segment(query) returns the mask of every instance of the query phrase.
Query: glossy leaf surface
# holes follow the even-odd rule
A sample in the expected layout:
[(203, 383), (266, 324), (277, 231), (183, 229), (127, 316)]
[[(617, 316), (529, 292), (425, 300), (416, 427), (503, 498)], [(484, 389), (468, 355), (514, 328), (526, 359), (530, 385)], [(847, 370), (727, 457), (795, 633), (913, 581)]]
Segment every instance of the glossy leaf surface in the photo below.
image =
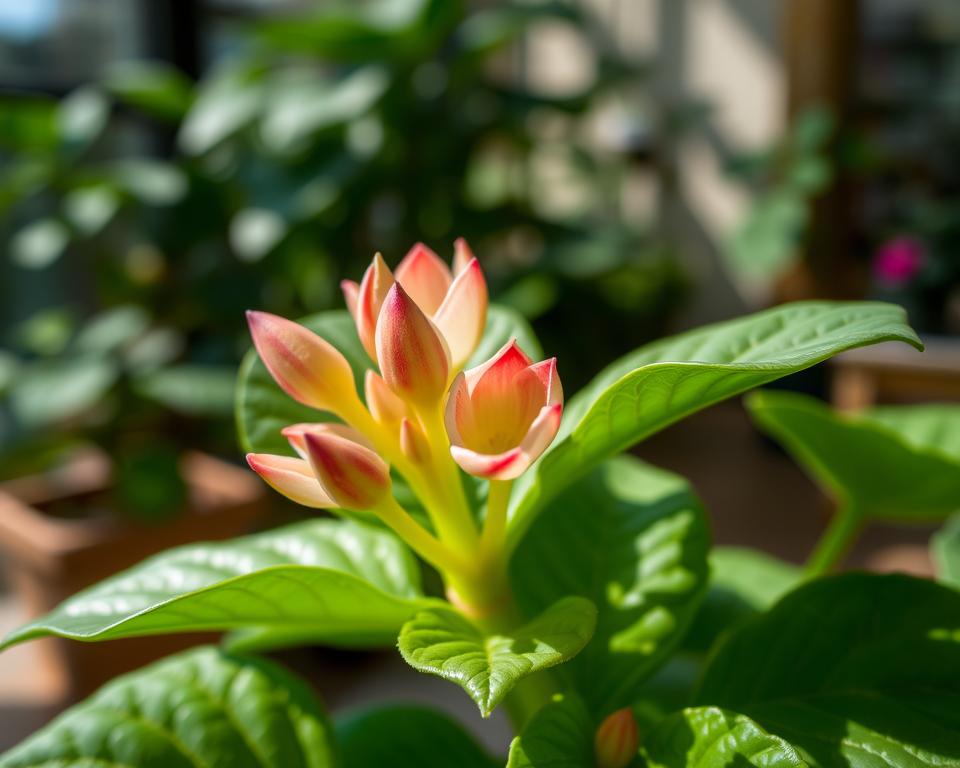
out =
[(331, 730), (324, 711), (306, 685), (268, 661), (227, 654), (219, 649), (206, 647), (180, 654), (112, 681), (88, 699), (80, 703), (0, 759), (1, 768), (207, 768), (214, 765), (235, 768), (332, 768), (337, 765)]
[(482, 714), (486, 717), (517, 683), (530, 674), (560, 664), (576, 655), (592, 637), (596, 620), (596, 609), (590, 601), (579, 597), (568, 597), (558, 601), (530, 622), (508, 633), (485, 635), (471, 622), (454, 610), (441, 608), (423, 611), (406, 623), (401, 631), (398, 644), (404, 659), (417, 670), (439, 676), (461, 686), (478, 705)]
[(847, 349), (896, 339), (921, 347), (919, 340), (906, 323), (903, 309), (882, 303), (805, 302), (785, 305), (771, 310), (698, 329), (642, 347), (608, 367), (569, 402), (558, 439), (533, 470), (525, 475), (513, 498), (510, 540), (516, 546), (537, 513), (568, 485), (603, 460), (693, 412), (730, 397), (811, 366)]
[(350, 645), (390, 645), (403, 622), (432, 601), (420, 596), (417, 565), (402, 543), (386, 532), (346, 521), (317, 520), (223, 543), (189, 545), (157, 555), (68, 599), (53, 612), (10, 634), (4, 641), (5, 646), (47, 634), (88, 641), (143, 635), (256, 626), (307, 633), (316, 641)]
[(768, 731), (789, 741), (812, 766), (854, 768), (925, 768), (958, 764), (960, 753), (960, 593), (931, 582), (900, 575), (849, 574), (816, 580), (789, 594), (770, 611), (753, 618), (730, 636), (713, 656), (704, 676), (698, 701), (745, 713)]
[(573, 695), (558, 695), (537, 712), (524, 729), (522, 733), (513, 739), (510, 748), (507, 768), (581, 768), (594, 764), (594, 723), (583, 702)]

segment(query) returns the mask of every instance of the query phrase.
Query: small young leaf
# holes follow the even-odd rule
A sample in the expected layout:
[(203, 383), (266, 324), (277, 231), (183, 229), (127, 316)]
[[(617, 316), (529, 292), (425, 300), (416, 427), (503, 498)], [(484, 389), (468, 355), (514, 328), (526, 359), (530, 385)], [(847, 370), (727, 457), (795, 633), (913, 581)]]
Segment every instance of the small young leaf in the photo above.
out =
[(155, 634), (248, 627), (267, 627), (293, 631), (316, 642), (365, 646), (389, 644), (405, 620), (433, 602), (420, 596), (417, 567), (410, 553), (391, 533), (347, 521), (317, 520), (223, 543), (188, 545), (157, 555), (68, 599), (53, 612), (7, 635), (0, 648), (41, 636), (51, 635), (89, 641)]
[(478, 705), (482, 714), (487, 717), (510, 690), (523, 678), (537, 671), (561, 664), (576, 655), (592, 637), (596, 621), (596, 609), (590, 601), (579, 597), (567, 597), (558, 601), (531, 622), (507, 634), (486, 635), (466, 618), (451, 609), (439, 608), (422, 611), (404, 625), (399, 636), (399, 648), (405, 660), (416, 669), (442, 677), (461, 686)]
[(442, 714), (426, 708), (411, 706), (389, 706), (353, 714), (336, 724), (336, 734), (340, 749), (342, 768), (369, 768), (376, 766), (395, 768), (493, 768), (501, 763), (492, 759), (462, 727)]
[(936, 566), (938, 576), (941, 581), (956, 588), (960, 588), (960, 514), (953, 516), (943, 528), (934, 536), (932, 544), (932, 553)]
[(890, 407), (856, 415), (840, 414), (814, 398), (783, 392), (760, 391), (747, 398), (747, 405), (757, 425), (781, 442), (799, 464), (838, 502), (853, 506), (861, 518), (900, 521), (941, 520), (960, 508), (960, 442), (955, 437), (960, 431), (960, 405)]
[(766, 732), (748, 717), (712, 707), (686, 709), (665, 719), (644, 739), (641, 751), (648, 768), (673, 768), (678, 765), (687, 768), (726, 768), (730, 766), (764, 768), (808, 768), (791, 744)]
[(62, 768), (92, 768), (96, 766), (129, 766), (139, 768), (204, 768), (229, 765), (233, 768), (333, 768), (336, 764), (329, 723), (323, 710), (306, 685), (268, 661), (227, 654), (221, 650), (207, 647), (180, 654), (115, 680), (0, 758), (0, 768), (33, 768), (56, 765)]
[(787, 305), (731, 321), (705, 327), (642, 347), (608, 367), (568, 403), (559, 437), (537, 465), (520, 480), (513, 495), (509, 536), (510, 545), (515, 547), (539, 511), (562, 490), (602, 461), (691, 413), (755, 387), (809, 367), (847, 349), (890, 340), (904, 341), (921, 349), (921, 342), (906, 323), (903, 308), (881, 303), (804, 302)]
[(601, 715), (632, 703), (639, 684), (658, 667), (683, 636), (698, 609), (707, 584), (709, 536), (703, 511), (684, 480), (626, 455), (606, 462), (590, 476), (578, 482), (539, 517), (511, 560), (511, 582), (524, 615), (534, 615), (564, 595), (575, 594), (593, 601), (599, 611), (596, 635), (579, 657), (560, 670), (591, 708)]
[(583, 702), (573, 695), (559, 695), (537, 712), (521, 733), (511, 743), (507, 768), (582, 768), (594, 765), (594, 723)]
[(697, 701), (743, 713), (770, 732), (789, 741), (812, 767), (907, 768), (960, 764), (960, 593), (934, 583), (901, 575), (848, 574), (816, 580), (791, 593), (769, 611), (754, 618), (732, 633), (713, 655), (702, 680)]

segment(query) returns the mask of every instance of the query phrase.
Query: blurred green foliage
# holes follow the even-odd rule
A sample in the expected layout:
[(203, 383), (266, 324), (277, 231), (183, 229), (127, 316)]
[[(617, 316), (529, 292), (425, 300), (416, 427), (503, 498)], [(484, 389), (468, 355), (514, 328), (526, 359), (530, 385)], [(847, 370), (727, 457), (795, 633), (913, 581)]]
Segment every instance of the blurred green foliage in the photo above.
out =
[[(248, 26), (242, 48), (219, 62), (197, 83), (157, 61), (122, 63), (64, 99), (6, 98), (0, 108), (0, 233), (6, 244), (3, 351), (0, 361), (0, 465), (5, 476), (25, 471), (78, 440), (96, 440), (123, 461), (137, 479), (165, 445), (168, 454), (186, 446), (233, 454), (228, 415), (234, 366), (247, 345), (242, 311), (252, 306), (295, 317), (340, 303), (338, 280), (358, 277), (376, 249), (394, 264), (413, 242), (424, 239), (444, 254), (456, 236), (466, 236), (486, 268), (493, 292), (535, 321), (550, 353), (559, 354), (565, 378), (574, 388), (604, 361), (660, 333), (684, 291), (684, 278), (650, 222), (630, 220), (620, 197), (625, 175), (649, 160), (635, 141), (601, 148), (587, 130), (599, 107), (613, 103), (630, 116), (648, 68), (623, 56), (585, 10), (563, 2), (503, 3), (476, 8), (455, 0), (380, 0), (371, 3), (324, 5), (321, 13), (275, 18)], [(548, 93), (515, 75), (524, 37), (544, 25), (562, 25), (578, 35), (594, 62), (590, 81), (572, 92)], [(165, 494), (129, 493), (129, 505), (144, 510)], [(120, 481), (120, 490), (145, 484)]]

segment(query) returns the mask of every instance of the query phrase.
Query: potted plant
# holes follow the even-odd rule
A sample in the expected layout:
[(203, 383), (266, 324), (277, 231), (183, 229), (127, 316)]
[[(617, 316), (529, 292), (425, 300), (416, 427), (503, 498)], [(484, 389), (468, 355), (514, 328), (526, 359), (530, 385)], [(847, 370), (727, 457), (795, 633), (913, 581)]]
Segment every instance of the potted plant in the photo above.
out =
[[(307, 507), (331, 509), (343, 519), (319, 519), (240, 540), (175, 548), (68, 600), (45, 617), (11, 633), (4, 646), (51, 635), (89, 642), (176, 631), (233, 630), (226, 644), (178, 655), (114, 682), (0, 759), (3, 768), (50, 764), (344, 766), (670, 766), (869, 766), (950, 765), (960, 758), (960, 642), (960, 594), (945, 584), (900, 575), (830, 574), (850, 537), (844, 511), (804, 573), (757, 552), (711, 551), (706, 514), (683, 479), (619, 453), (631, 444), (696, 410), (807, 367), (851, 347), (893, 340), (921, 346), (899, 308), (879, 303), (797, 303), (657, 341), (615, 362), (574, 398), (564, 399), (556, 359), (539, 362), (536, 338), (517, 316), (486, 304), (484, 276), (461, 242), (452, 271), (421, 245), (392, 273), (378, 257), (359, 284), (344, 285), (350, 313), (323, 313), (298, 324), (264, 313), (250, 313), (256, 350), (240, 374), (239, 421), (251, 466), (273, 487)], [(359, 648), (394, 645), (413, 667), (461, 686), (485, 715), (502, 705), (517, 731), (506, 756), (492, 757), (442, 712), (393, 705), (330, 720), (310, 688), (256, 651), (314, 642)], [(913, 431), (910, 472), (880, 479), (901, 492), (913, 481), (919, 507), (942, 516), (958, 499), (955, 445), (916, 449), (925, 438)], [(947, 582), (957, 574), (956, 532), (947, 532), (940, 547)], [(442, 587), (425, 592), (420, 567), (436, 571)], [(866, 442), (872, 462), (886, 450)]]

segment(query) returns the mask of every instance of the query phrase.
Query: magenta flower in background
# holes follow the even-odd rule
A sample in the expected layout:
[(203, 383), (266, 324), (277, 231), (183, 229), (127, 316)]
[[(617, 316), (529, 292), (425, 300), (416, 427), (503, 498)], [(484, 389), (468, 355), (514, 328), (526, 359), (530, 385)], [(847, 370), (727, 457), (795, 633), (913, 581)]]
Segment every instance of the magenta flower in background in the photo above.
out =
[(873, 262), (873, 269), (875, 277), (878, 281), (893, 287), (897, 287), (905, 285), (913, 280), (924, 266), (926, 259), (924, 245), (919, 239), (906, 235), (893, 238), (882, 245), (875, 254)]

